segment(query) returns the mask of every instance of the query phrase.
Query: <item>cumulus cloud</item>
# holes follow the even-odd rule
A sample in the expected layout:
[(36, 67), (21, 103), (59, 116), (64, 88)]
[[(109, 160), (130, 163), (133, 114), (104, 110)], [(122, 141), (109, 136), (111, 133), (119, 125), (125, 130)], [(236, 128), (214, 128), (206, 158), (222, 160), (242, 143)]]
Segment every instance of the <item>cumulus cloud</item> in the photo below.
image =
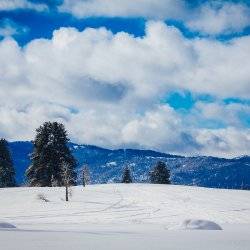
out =
[(211, 155), (229, 157), (244, 155), (249, 155), (249, 149), (248, 151), (250, 140), (250, 129), (240, 130), (236, 128), (232, 127), (221, 129), (216, 130), (206, 129), (200, 129), (196, 135), (196, 141), (202, 145), (204, 145), (200, 151), (201, 154), (207, 155)]
[(27, 0), (0, 0), (0, 11), (11, 11), (17, 9), (30, 9), (38, 11), (44, 11), (48, 9), (48, 6), (45, 4), (37, 4), (30, 2)]
[(160, 1), (142, 0), (136, 1), (130, 0), (126, 1), (108, 0), (64, 0), (64, 2), (58, 7), (59, 11), (70, 13), (79, 18), (83, 18), (92, 16), (119, 17), (142, 17), (147, 19), (162, 20), (172, 20), (182, 21), (190, 30), (202, 33), (208, 35), (214, 35), (234, 33), (241, 32), (242, 30), (250, 25), (250, 8), (243, 3), (238, 3), (213, 0), (198, 4), (194, 7), (191, 8), (189, 1), (181, 0), (158, 0)]
[(241, 32), (244, 28), (250, 25), (250, 8), (244, 4), (228, 2), (215, 1), (211, 1), (201, 6), (192, 17), (191, 20), (187, 21), (187, 26), (192, 30), (200, 32), (206, 34), (218, 35), (219, 34), (225, 34)]
[(162, 19), (171, 18), (175, 18), (180, 15), (184, 15), (185, 9), (185, 4), (183, 0), (159, 0), (161, 1), (141, 0), (136, 1), (130, 0), (126, 1), (120, 0), (92, 0), (88, 1), (82, 0), (64, 0), (63, 5), (59, 6), (59, 10), (65, 12), (69, 12), (79, 18), (93, 16), (121, 17), (140, 17)]
[[(243, 126), (235, 114), (240, 110), (249, 113), (248, 107), (228, 105), (224, 107), (222, 103), (212, 104), (197, 103), (193, 110), (187, 115), (179, 113), (168, 105), (158, 101), (170, 91), (178, 89), (188, 90), (194, 93), (206, 93), (214, 95), (219, 99), (232, 96), (250, 98), (250, 66), (249, 62), (250, 50), (249, 45), (250, 37), (237, 38), (228, 43), (224, 43), (209, 39), (199, 39), (189, 40), (182, 35), (179, 30), (160, 22), (148, 22), (145, 37), (137, 38), (123, 32), (114, 34), (104, 28), (96, 29), (87, 29), (81, 32), (73, 28), (62, 28), (54, 32), (52, 39), (35, 39), (22, 48), (10, 37), (0, 41), (0, 114), (2, 118), (0, 122), (0, 135), (12, 140), (19, 139), (31, 139), (34, 135), (34, 129), (47, 120), (57, 120), (65, 123), (73, 141), (110, 147), (122, 147), (126, 146), (150, 148), (172, 153), (191, 154), (206, 154), (232, 156), (249, 152), (250, 145), (249, 130)], [(222, 115), (226, 127), (213, 129), (201, 124), (208, 119), (219, 120)], [(227, 116), (224, 112), (233, 114)]]
[(141, 17), (150, 20), (174, 20), (182, 23), (190, 30), (205, 35), (210, 35), (215, 36), (223, 34), (232, 34), (242, 32), (245, 28), (250, 26), (250, 7), (242, 2), (210, 0), (194, 5), (190, 4), (190, 1), (184, 0), (160, 0), (156, 1), (148, 0), (139, 0), (135, 1), (131, 0), (78, 0), (48, 1), (36, 3), (28, 0), (0, 0), (0, 11), (10, 11), (18, 9), (30, 9), (38, 11), (45, 11), (56, 8), (60, 12), (70, 13), (71, 14), (78, 18), (99, 17), (123, 17), (127, 18), (134, 17)]
[[(228, 127), (242, 127), (242, 117), (250, 117), (250, 105), (246, 105), (238, 103), (225, 104), (221, 102), (207, 103), (201, 102), (197, 102), (193, 110), (195, 112), (199, 114), (204, 121), (204, 119), (211, 120), (215, 120), (221, 124), (223, 124)], [(200, 118), (196, 117), (197, 121)]]

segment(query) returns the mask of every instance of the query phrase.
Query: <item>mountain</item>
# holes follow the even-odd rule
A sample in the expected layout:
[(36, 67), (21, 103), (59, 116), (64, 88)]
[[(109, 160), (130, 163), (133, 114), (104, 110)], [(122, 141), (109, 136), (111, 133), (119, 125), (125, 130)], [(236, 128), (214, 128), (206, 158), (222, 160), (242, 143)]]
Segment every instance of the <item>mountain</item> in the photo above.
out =
[[(133, 176), (135, 182), (148, 182), (148, 173), (153, 165), (160, 160), (166, 162), (171, 171), (171, 179), (173, 184), (191, 185), (217, 188), (250, 189), (250, 157), (246, 156), (230, 159), (211, 157), (200, 156), (194, 157), (185, 157), (176, 155), (172, 155), (149, 150), (124, 149), (112, 150), (89, 145), (80, 145), (69, 142), (69, 146), (78, 163), (78, 174), (80, 178), (81, 167), (86, 164), (89, 166), (92, 183), (106, 183), (119, 182), (121, 178), (123, 168), (126, 165), (130, 166)], [(10, 142), (10, 148), (17, 175), (17, 182), (21, 184), (25, 183), (24, 173), (30, 162), (29, 156), (33, 147), (31, 142)]]

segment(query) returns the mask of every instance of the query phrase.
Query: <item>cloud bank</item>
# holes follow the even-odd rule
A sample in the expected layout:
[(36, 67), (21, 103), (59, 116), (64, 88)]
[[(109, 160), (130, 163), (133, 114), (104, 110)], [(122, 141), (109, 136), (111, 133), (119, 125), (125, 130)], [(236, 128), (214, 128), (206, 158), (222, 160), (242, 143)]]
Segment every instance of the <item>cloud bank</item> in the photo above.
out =
[(235, 3), (232, 1), (221, 1), (213, 0), (193, 6), (189, 6), (192, 1), (178, 0), (158, 0), (160, 1), (142, 0), (137, 1), (129, 0), (125, 1), (121, 0), (64, 0), (62, 4), (58, 7), (59, 11), (70, 13), (78, 18), (83, 18), (95, 16), (98, 17), (141, 17), (146, 19), (163, 20), (175, 20), (183, 22), (186, 27), (195, 32), (198, 32), (205, 35), (216, 35), (242, 32), (245, 28), (250, 26), (250, 8), (242, 2), (240, 3)]
[[(139, 147), (189, 155), (200, 154), (230, 157), (242, 154), (250, 154), (250, 129), (243, 124), (239, 114), (250, 115), (249, 106), (245, 104), (226, 104), (219, 100), (229, 97), (250, 98), (250, 66), (249, 62), (250, 50), (250, 36), (236, 38), (226, 43), (210, 39), (187, 39), (175, 28), (158, 21), (147, 22), (145, 37), (137, 38), (123, 32), (114, 34), (104, 28), (96, 29), (86, 29), (80, 32), (74, 28), (64, 28), (54, 31), (52, 39), (39, 39), (31, 41), (22, 49), (11, 37), (0, 41), (0, 116), (0, 135), (11, 140), (30, 140), (34, 135), (35, 129), (44, 121), (55, 120), (65, 123), (69, 131), (72, 141), (110, 147)], [(175, 90), (189, 91), (195, 94), (205, 93), (217, 97), (214, 103), (199, 102), (187, 113), (174, 110), (169, 104), (164, 102), (164, 95)], [(223, 125), (211, 127), (214, 122)]]
[[(145, 20), (166, 21), (173, 21), (181, 23), (187, 28), (189, 32), (194, 32), (204, 36), (213, 36), (217, 37), (221, 35), (240, 34), (246, 29), (250, 27), (250, 7), (247, 1), (223, 1), (215, 0), (199, 1), (177, 0), (159, 0), (155, 1), (149, 0), (99, 0), (58, 0), (51, 1), (45, 0), (41, 1), (17, 0), (0, 0), (0, 11), (33, 10), (40, 12), (47, 12), (51, 11), (51, 15), (62, 13), (68, 13), (79, 19), (94, 17), (104, 17), (111, 18), (115, 17), (126, 18), (144, 18)], [(56, 14), (55, 10), (59, 11)]]

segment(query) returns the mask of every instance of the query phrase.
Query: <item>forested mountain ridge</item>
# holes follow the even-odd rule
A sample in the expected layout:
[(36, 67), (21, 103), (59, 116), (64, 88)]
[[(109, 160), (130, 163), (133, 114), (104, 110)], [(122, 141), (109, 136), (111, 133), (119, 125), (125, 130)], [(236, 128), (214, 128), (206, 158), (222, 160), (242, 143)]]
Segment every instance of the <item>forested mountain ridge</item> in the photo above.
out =
[[(69, 146), (78, 163), (78, 172), (80, 173), (82, 165), (87, 164), (90, 170), (91, 176), (91, 183), (101, 183), (120, 182), (124, 166), (128, 166), (131, 168), (134, 182), (148, 182), (148, 173), (154, 164), (160, 160), (166, 162), (171, 172), (171, 180), (173, 184), (178, 184), (193, 185), (209, 187), (245, 189), (250, 189), (250, 157), (246, 156), (229, 159), (202, 156), (192, 157), (186, 157), (162, 153), (150, 150), (125, 149), (112, 150), (89, 145), (80, 145), (69, 142)], [(16, 170), (16, 176), (17, 182), (20, 186), (25, 183), (24, 173), (30, 162), (30, 155), (33, 147), (31, 142), (10, 142), (9, 144), (13, 160)]]

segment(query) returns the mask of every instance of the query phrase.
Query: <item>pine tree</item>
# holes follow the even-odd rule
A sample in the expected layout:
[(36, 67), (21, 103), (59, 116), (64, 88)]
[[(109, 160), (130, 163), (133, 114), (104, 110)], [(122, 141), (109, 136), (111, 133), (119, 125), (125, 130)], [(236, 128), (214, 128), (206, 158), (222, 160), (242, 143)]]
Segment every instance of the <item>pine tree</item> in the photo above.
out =
[(129, 167), (125, 167), (123, 173), (122, 179), (122, 183), (132, 183), (132, 179), (131, 174)]
[(0, 139), (0, 188), (8, 187), (12, 187), (16, 186), (15, 175), (15, 171), (11, 157), (8, 147), (8, 144), (6, 140), (4, 139)]
[(33, 143), (34, 145), (34, 149), (31, 158), (32, 162), (30, 166), (26, 172), (27, 179), (30, 186), (64, 186), (63, 172), (63, 168), (66, 163), (68, 166), (68, 171), (71, 177), (70, 185), (76, 185), (76, 174), (75, 169), (76, 165), (76, 161), (72, 155), (67, 145), (69, 140), (64, 125), (56, 122), (46, 122), (36, 130), (37, 134)]
[(154, 167), (152, 171), (150, 173), (150, 182), (156, 184), (170, 184), (170, 172), (165, 163), (166, 162), (159, 161)]

